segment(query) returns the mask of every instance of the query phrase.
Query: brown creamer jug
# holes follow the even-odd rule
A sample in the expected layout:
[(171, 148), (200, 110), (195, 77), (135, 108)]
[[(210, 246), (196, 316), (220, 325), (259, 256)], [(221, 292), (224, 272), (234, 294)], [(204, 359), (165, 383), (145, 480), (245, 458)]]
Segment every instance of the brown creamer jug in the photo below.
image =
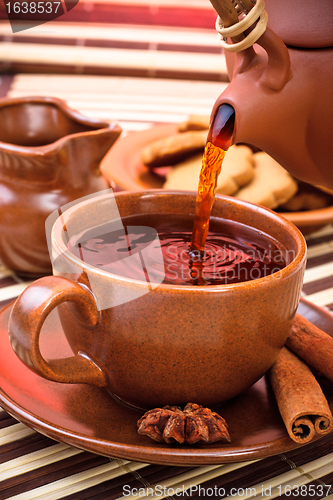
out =
[(51, 213), (67, 203), (92, 193), (106, 189), (110, 186), (100, 173), (99, 165), (102, 159), (121, 133), (120, 126), (84, 117), (68, 107), (64, 101), (49, 96), (0, 99), (0, 258), (2, 262), (19, 274), (33, 277), (51, 273), (52, 269), (45, 234), (45, 220)]

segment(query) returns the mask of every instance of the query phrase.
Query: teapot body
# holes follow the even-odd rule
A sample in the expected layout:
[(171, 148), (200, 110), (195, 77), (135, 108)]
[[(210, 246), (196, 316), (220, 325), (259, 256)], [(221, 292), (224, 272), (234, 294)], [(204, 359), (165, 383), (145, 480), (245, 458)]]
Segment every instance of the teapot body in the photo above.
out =
[(45, 220), (54, 211), (65, 204), (89, 194), (109, 188), (109, 184), (100, 173), (99, 164), (109, 149), (121, 133), (121, 127), (83, 117), (71, 109), (60, 99), (45, 97), (28, 97), (15, 99), (1, 99), (0, 107), (0, 260), (19, 275), (35, 277), (53, 273), (47, 245), (45, 230)]
[(333, 5), (331, 0), (320, 0), (320, 2), (313, 0), (265, 0), (265, 9), (268, 14), (268, 25), (284, 42), (289, 47), (308, 48), (333, 47), (333, 32), (332, 27)]
[[(333, 3), (329, 0), (322, 2), (327, 4), (326, 10), (313, 1), (298, 2), (266, 0), (266, 8), (268, 15), (268, 26), (266, 31), (253, 47), (237, 53), (225, 52), (230, 83), (214, 105), (212, 116), (221, 104), (228, 103), (235, 108), (235, 123), (233, 143), (245, 143), (265, 151), (297, 178), (310, 183), (333, 189), (333, 176), (331, 147), (333, 124), (333, 88), (331, 81), (333, 70), (333, 33), (329, 25), (329, 12), (333, 12)], [(310, 33), (304, 25), (306, 19), (313, 14), (314, 19)], [(276, 29), (277, 33), (269, 27)]]

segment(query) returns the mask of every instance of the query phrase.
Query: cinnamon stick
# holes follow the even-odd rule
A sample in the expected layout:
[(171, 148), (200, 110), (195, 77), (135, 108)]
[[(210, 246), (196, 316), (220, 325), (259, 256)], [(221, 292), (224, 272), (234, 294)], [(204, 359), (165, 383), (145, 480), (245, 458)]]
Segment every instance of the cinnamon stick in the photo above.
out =
[(305, 444), (313, 439), (316, 434), (324, 434), (330, 432), (333, 428), (333, 417), (327, 401), (318, 382), (308, 366), (297, 356), (284, 346), (277, 359), (269, 371), (268, 375), (276, 398), (280, 413), (290, 438), (296, 442)]
[(328, 379), (333, 382), (333, 338), (331, 337), (302, 316), (297, 314), (294, 319), (290, 333), (286, 343), (286, 346), (294, 352), (308, 364), (322, 374)]

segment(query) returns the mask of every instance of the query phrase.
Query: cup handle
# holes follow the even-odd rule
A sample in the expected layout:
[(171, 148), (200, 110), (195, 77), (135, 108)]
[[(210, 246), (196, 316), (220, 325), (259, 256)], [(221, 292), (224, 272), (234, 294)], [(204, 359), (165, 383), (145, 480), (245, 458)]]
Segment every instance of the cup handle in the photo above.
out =
[(62, 383), (83, 383), (103, 387), (107, 385), (107, 379), (105, 373), (99, 368), (97, 364), (84, 353), (78, 353), (71, 357), (46, 361), (41, 354), (39, 344), (40, 331), (46, 318), (53, 309), (60, 304), (67, 301), (73, 302), (78, 316), (78, 321), (82, 321), (92, 327), (96, 326), (99, 321), (99, 314), (93, 294), (85, 287), (62, 277), (48, 276), (37, 280), (27, 287), (15, 302), (9, 320), (9, 338), (14, 351), (23, 363), (34, 372), (46, 379)]

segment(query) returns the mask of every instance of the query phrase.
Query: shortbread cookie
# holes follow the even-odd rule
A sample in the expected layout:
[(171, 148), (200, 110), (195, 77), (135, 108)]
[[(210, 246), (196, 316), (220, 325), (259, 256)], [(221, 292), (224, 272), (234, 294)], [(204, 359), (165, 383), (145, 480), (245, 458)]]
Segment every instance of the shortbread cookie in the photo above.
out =
[(207, 130), (201, 131), (190, 131), (166, 137), (153, 142), (142, 150), (141, 157), (143, 164), (150, 168), (155, 168), (163, 166), (174, 165), (198, 151), (203, 151), (207, 138)]
[(331, 195), (333, 195), (333, 189), (327, 188), (322, 186), (316, 185), (315, 187), (320, 190)]
[(297, 192), (298, 187), (297, 183), (289, 173), (278, 163), (274, 159), (264, 152), (260, 152), (253, 155), (255, 167), (255, 174), (253, 179), (249, 184), (238, 191), (235, 196), (240, 199), (258, 204), (273, 209), (286, 202)]
[(198, 187), (199, 176), (202, 164), (202, 160), (203, 154), (201, 153), (196, 155), (192, 156), (184, 161), (177, 164), (170, 170), (166, 177), (166, 181), (163, 186), (163, 188), (173, 190), (180, 190), (197, 191)]
[(193, 130), (206, 130), (208, 131), (210, 123), (210, 117), (206, 115), (191, 115), (187, 120), (179, 124), (178, 129), (179, 132), (183, 132)]
[(296, 194), (288, 201), (280, 206), (279, 205), (279, 209), (285, 211), (294, 211), (315, 210), (322, 209), (332, 205), (333, 198), (332, 195), (306, 183), (298, 182), (298, 190)]
[[(231, 146), (227, 152), (223, 161), (221, 172), (219, 176), (216, 191), (218, 193), (231, 195), (238, 191), (240, 187), (248, 183), (254, 177), (253, 156), (251, 149), (246, 146)], [(176, 189), (185, 190), (197, 191), (202, 162), (202, 154), (198, 154), (174, 166), (169, 172), (165, 183), (163, 187), (167, 189), (178, 190)]]
[(219, 176), (216, 191), (217, 193), (222, 194), (233, 195), (242, 187), (247, 185), (254, 177), (255, 173), (253, 156), (254, 157), (252, 150), (248, 146), (242, 145), (232, 145), (227, 151), (224, 160), (223, 160), (221, 172)]

